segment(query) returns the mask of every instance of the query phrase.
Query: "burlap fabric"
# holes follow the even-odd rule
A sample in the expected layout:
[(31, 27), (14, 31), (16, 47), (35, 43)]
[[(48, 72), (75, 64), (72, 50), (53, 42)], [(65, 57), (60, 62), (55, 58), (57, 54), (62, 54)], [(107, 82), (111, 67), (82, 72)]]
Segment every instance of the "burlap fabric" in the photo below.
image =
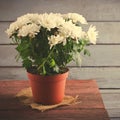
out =
[(21, 91), (16, 94), (16, 97), (20, 98), (19, 99), (24, 105), (31, 106), (32, 109), (36, 109), (41, 111), (41, 112), (55, 108), (62, 106), (68, 105), (72, 105), (80, 103), (80, 101), (78, 101), (78, 96), (73, 97), (71, 96), (66, 95), (61, 103), (53, 105), (45, 105), (39, 104), (34, 102), (32, 98), (32, 93), (31, 88), (24, 88), (26, 89), (22, 89)]

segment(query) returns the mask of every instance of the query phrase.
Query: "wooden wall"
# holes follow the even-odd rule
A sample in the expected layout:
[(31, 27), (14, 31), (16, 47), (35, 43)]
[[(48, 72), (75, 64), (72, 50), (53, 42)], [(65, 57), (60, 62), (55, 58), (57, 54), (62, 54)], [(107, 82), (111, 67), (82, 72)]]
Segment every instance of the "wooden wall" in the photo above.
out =
[(92, 24), (96, 25), (96, 26), (99, 31), (99, 39), (96, 45), (93, 45), (89, 46), (89, 48), (91, 52), (91, 57), (83, 57), (82, 65), (81, 67), (77, 67), (74, 63), (69, 64), (70, 71), (69, 78), (70, 79), (96, 79), (102, 94), (103, 99), (111, 120), (119, 120), (120, 118), (120, 0), (0, 0), (0, 80), (11, 80), (15, 79), (16, 80), (27, 79), (27, 77), (25, 71), (21, 66), (21, 62), (17, 63), (14, 58), (16, 54), (15, 47), (17, 46), (13, 45), (10, 45), (11, 41), (7, 36), (4, 31), (8, 28), (9, 24), (14, 21), (17, 17), (27, 13), (33, 13), (56, 12), (65, 13), (72, 12), (76, 12), (81, 14), (86, 17), (90, 24)]
[(7, 36), (4, 31), (8, 28), (9, 24), (14, 21), (17, 17), (27, 13), (33, 13), (56, 12), (65, 13), (72, 12), (76, 12), (81, 14), (86, 17), (86, 18), (90, 24), (92, 24), (96, 25), (96, 26), (99, 31), (99, 39), (97, 43), (97, 45), (93, 45), (89, 46), (89, 48), (91, 52), (91, 57), (83, 57), (82, 65), (81, 67), (77, 67), (74, 63), (69, 64), (70, 72), (69, 79), (96, 79), (98, 83), (100, 88), (119, 88), (120, 86), (120, 31), (120, 0), (65, 0), (1, 0), (0, 3), (0, 79), (27, 79), (25, 71), (21, 66), (21, 62), (17, 63), (14, 58), (16, 54), (15, 47), (15, 45), (10, 45), (11, 41)]

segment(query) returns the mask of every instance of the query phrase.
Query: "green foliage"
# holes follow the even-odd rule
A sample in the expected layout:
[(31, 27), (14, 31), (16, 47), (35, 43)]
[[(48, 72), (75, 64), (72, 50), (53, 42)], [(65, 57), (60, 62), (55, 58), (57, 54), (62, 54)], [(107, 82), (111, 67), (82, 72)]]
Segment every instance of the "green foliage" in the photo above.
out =
[[(61, 44), (63, 43), (58, 44), (51, 49), (50, 48), (47, 37), (48, 33), (46, 32), (49, 32), (45, 29), (41, 29), (43, 30), (33, 39), (29, 39), (29, 37), (25, 37), (21, 38), (14, 37), (14, 41), (17, 45), (16, 50), (17, 50), (19, 54), (16, 59), (18, 59), (20, 56), (22, 59), (23, 67), (24, 67), (29, 71), (33, 73), (44, 75), (50, 75), (64, 72), (63, 69), (66, 68), (66, 65), (73, 60), (77, 62), (75, 63), (79, 63), (80, 58), (79, 60), (80, 55), (79, 53), (83, 51), (84, 53), (84, 55), (90, 55), (89, 51), (86, 49), (85, 48), (85, 47), (88, 43), (88, 41), (84, 40), (79, 40), (79, 42), (77, 43), (73, 40), (70, 39), (72, 38), (68, 38), (65, 45)], [(50, 35), (52, 34), (52, 32), (48, 34)], [(42, 31), (42, 36), (41, 37), (41, 33)], [(74, 56), (78, 55), (77, 56), (77, 57)]]
[(80, 52), (82, 52), (83, 50), (84, 55), (90, 55), (89, 51), (86, 49), (85, 48), (86, 44), (87, 46), (89, 42), (86, 40), (79, 40), (77, 44), (71, 37), (67, 38), (66, 42), (67, 42), (64, 46), (63, 43), (60, 43), (50, 49), (50, 47), (48, 43), (48, 36), (52, 35), (58, 29), (56, 28), (50, 31), (52, 32), (47, 31), (47, 29), (43, 28), (42, 28), (39, 34), (37, 34), (35, 38), (31, 39), (28, 37), (24, 37), (20, 38), (15, 35), (14, 36), (13, 40), (17, 45), (16, 50), (17, 50), (19, 54), (16, 58), (17, 59), (22, 58), (23, 67), (24, 67), (30, 72), (43, 75), (50, 75), (64, 72), (64, 68), (66, 68), (66, 65), (73, 60), (74, 61), (78, 64), (81, 62), (80, 56)]
[(77, 65), (81, 65), (81, 60), (80, 53), (83, 52), (83, 55), (87, 55), (90, 56), (90, 52), (86, 49), (86, 46), (90, 43), (91, 43), (95, 44), (98, 37), (98, 31), (96, 31), (96, 27), (92, 25), (90, 25), (89, 29), (84, 31), (84, 27), (87, 23), (86, 19), (83, 16), (76, 13), (61, 14), (53, 13), (46, 13), (42, 14), (27, 14), (22, 16), (18, 18), (15, 22), (11, 23), (10, 27), (6, 30), (6, 32), (10, 38), (12, 38), (13, 42), (17, 45), (16, 49), (18, 52), (16, 59), (18, 61), (20, 57), (24, 68), (25, 67), (27, 71), (35, 74), (46, 75), (51, 75), (65, 72), (65, 68), (66, 68), (68, 63), (72, 61), (75, 61)]

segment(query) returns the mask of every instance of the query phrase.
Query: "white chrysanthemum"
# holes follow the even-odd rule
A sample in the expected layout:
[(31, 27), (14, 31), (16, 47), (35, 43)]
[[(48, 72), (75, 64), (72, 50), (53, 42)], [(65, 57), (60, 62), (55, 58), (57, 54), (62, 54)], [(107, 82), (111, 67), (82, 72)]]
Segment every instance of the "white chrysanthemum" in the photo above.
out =
[(66, 23), (65, 21), (65, 24), (59, 28), (59, 31), (62, 36), (66, 38), (69, 37), (70, 37), (77, 40), (78, 38), (81, 39), (83, 35), (82, 28), (74, 25), (71, 21), (67, 21)]
[(40, 15), (39, 20), (39, 24), (45, 28), (48, 28), (46, 29), (51, 30), (53, 28), (58, 27), (63, 24), (64, 24), (64, 20), (61, 16), (60, 14), (56, 14), (50, 13), (51, 14), (44, 13), (46, 14)]
[(89, 28), (87, 33), (89, 41), (94, 44), (96, 44), (96, 41), (98, 37), (98, 31), (96, 31), (96, 27), (91, 25)]
[(33, 23), (34, 24), (30, 24), (23, 26), (20, 30), (19, 28), (18, 35), (18, 36), (22, 36), (23, 37), (28, 36), (34, 38), (32, 37), (36, 37), (34, 36), (39, 32), (40, 28), (40, 26), (37, 26), (37, 25)]
[(87, 22), (85, 18), (81, 15), (76, 13), (69, 13), (62, 16), (66, 19), (70, 19), (75, 23), (80, 22), (82, 24), (87, 24)]
[(30, 20), (27, 16), (28, 15), (24, 15), (24, 16), (19, 17), (16, 22), (17, 22), (18, 26), (21, 27), (24, 25), (25, 25), (32, 22)]
[(70, 36), (71, 36), (71, 32), (73, 27), (73, 25), (71, 21), (67, 21), (69, 22), (65, 22), (65, 24), (63, 24), (63, 25), (59, 27), (59, 31), (62, 36), (66, 38)]
[(6, 32), (9, 36), (9, 37), (14, 33), (25, 25), (26, 25), (31, 22), (27, 17), (22, 16), (18, 18), (16, 22), (14, 22), (11, 24), (10, 25), (9, 30), (8, 28)]
[[(83, 16), (76, 13), (70, 13), (63, 15), (58, 13), (56, 14), (52, 13), (48, 14), (46, 13), (44, 14), (27, 14), (22, 16), (18, 18), (16, 22), (12, 23), (9, 28), (9, 29), (6, 30), (6, 32), (9, 36), (10, 38), (15, 32), (17, 35), (18, 36), (23, 36), (35, 37), (35, 36), (39, 31), (41, 26), (45, 28), (50, 31), (53, 28), (58, 28), (55, 34), (55, 36), (52, 36), (48, 39), (50, 40), (52, 40), (48, 42), (52, 45), (51, 46), (56, 44), (62, 41), (64, 46), (66, 43), (66, 39), (69, 37), (73, 39), (78, 43), (80, 39), (89, 39), (91, 43), (95, 44), (97, 39), (98, 33), (96, 30), (95, 26), (90, 26), (88, 31), (87, 33), (82, 30), (82, 27), (78, 26), (75, 25), (76, 22), (79, 22), (83, 24), (87, 24), (87, 22), (85, 18)], [(69, 21), (66, 21), (66, 19), (69, 19)], [(58, 34), (60, 35), (57, 35)]]
[(53, 35), (48, 38), (50, 47), (51, 49), (54, 45), (64, 42), (65, 39), (63, 39), (65, 38), (59, 35), (55, 36)]
[(40, 15), (36, 13), (37, 14), (31, 14), (29, 13), (23, 16), (24, 17), (28, 19), (30, 19), (28, 20), (32, 23), (38, 24), (39, 22), (38, 21), (40, 17)]
[(70, 35), (75, 39), (79, 39), (77, 38), (81, 39), (83, 35), (81, 34), (83, 34), (82, 29), (81, 27), (74, 26), (72, 30), (72, 34)]
[(15, 31), (19, 28), (17, 23), (15, 22), (13, 23), (11, 23), (10, 26), (6, 31), (6, 33), (7, 33), (9, 37), (14, 33), (15, 33)]

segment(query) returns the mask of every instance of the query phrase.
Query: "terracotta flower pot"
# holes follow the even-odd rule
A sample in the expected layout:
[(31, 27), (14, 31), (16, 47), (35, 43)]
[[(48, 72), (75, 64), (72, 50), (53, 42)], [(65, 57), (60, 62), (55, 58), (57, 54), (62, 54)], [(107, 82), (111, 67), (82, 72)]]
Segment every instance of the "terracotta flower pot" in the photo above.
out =
[(35, 102), (43, 104), (55, 104), (59, 103), (63, 100), (64, 96), (65, 87), (66, 79), (68, 76), (68, 69), (65, 73), (61, 74), (59, 74), (51, 76), (45, 76), (32, 74), (28, 72), (27, 72), (29, 80), (30, 80), (30, 84), (32, 89), (33, 98)]

